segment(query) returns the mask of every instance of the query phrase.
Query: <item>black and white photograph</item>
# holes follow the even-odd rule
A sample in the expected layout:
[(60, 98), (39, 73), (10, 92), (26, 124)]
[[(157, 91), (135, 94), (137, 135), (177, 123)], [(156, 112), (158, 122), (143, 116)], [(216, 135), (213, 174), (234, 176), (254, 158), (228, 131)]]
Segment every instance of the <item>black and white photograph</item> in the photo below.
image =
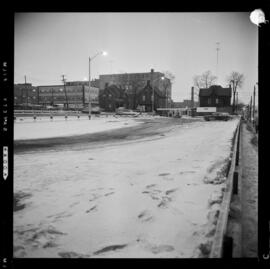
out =
[(259, 125), (259, 26), (266, 23), (264, 11), (258, 8), (247, 12), (15, 12), (14, 17), (14, 67), (12, 124), (14, 129), (13, 150), (13, 258), (69, 258), (73, 259), (142, 258), (198, 259), (203, 258), (258, 258), (258, 147)]

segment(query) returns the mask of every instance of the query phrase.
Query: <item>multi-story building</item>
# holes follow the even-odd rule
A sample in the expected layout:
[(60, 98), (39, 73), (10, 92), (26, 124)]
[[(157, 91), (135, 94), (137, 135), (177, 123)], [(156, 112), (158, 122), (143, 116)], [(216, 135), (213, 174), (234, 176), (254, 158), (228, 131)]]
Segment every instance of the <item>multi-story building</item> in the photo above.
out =
[[(66, 86), (78, 86), (80, 85), (89, 86), (89, 81), (85, 80), (83, 81), (68, 81), (66, 82)], [(99, 88), (99, 79), (93, 79), (95, 80), (91, 80), (91, 87), (98, 88)]]
[(114, 85), (119, 88), (124, 89), (125, 93), (127, 93), (128, 97), (128, 108), (132, 109), (136, 109), (136, 99), (137, 99), (136, 95), (146, 86), (148, 81), (164, 95), (168, 97), (166, 103), (168, 107), (171, 102), (171, 83), (170, 79), (166, 78), (163, 73), (159, 72), (154, 72), (154, 69), (151, 69), (151, 72), (139, 73), (133, 73), (113, 74), (99, 75), (99, 86), (100, 90), (104, 90), (106, 85)]
[(33, 84), (29, 83), (26, 83), (24, 84), (14, 84), (14, 105), (23, 105), (25, 106), (33, 104), (37, 104), (38, 101), (37, 96), (37, 88), (31, 85)]
[(150, 83), (150, 80), (148, 80), (146, 85), (142, 88), (137, 90), (136, 95), (132, 95), (122, 88), (115, 85), (110, 85), (106, 84), (105, 89), (100, 91), (99, 99), (99, 103), (100, 107), (106, 111), (113, 111), (120, 107), (124, 107), (128, 109), (132, 108), (139, 109), (142, 111), (150, 112), (154, 109), (155, 111), (158, 108), (164, 108), (166, 104), (166, 95), (162, 92), (156, 87), (154, 87), (154, 105), (153, 102), (153, 89)]
[[(62, 105), (67, 108), (67, 107), (72, 108), (82, 108), (89, 104), (89, 86), (79, 85), (72, 86), (66, 85), (48, 85), (46, 86), (37, 86), (37, 96), (38, 104), (47, 105)], [(98, 105), (99, 88), (91, 87), (90, 97), (92, 105)]]

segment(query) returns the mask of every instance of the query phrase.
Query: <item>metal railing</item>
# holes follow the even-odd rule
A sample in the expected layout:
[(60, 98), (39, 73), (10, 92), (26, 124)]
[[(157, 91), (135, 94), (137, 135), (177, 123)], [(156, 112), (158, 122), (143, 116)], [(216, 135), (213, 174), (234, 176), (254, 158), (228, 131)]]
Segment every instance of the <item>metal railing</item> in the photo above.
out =
[(241, 122), (241, 118), (236, 129), (234, 136), (233, 143), (233, 150), (230, 168), (229, 167), (229, 172), (227, 178), (227, 183), (223, 198), (217, 223), (216, 230), (209, 258), (216, 258), (233, 257), (233, 238), (230, 236), (228, 236), (228, 222), (230, 210), (232, 199), (234, 195), (239, 195), (239, 173), (241, 169), (240, 154), (241, 156), (240, 147), (240, 138)]

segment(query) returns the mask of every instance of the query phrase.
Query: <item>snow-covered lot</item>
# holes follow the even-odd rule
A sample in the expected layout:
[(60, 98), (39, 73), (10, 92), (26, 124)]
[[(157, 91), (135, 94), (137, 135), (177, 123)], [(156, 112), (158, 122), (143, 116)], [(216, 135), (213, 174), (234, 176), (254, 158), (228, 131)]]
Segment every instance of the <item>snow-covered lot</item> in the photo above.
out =
[(216, 212), (219, 208), (225, 183), (222, 172), (230, 155), (232, 136), (239, 120), (235, 119), (227, 122), (194, 122), (178, 126), (171, 132), (155, 140), (139, 141), (118, 145), (114, 144), (80, 151), (39, 152), (14, 156), (14, 192), (16, 197), (21, 197), (22, 209), (14, 212), (14, 257), (21, 257), (146, 257), (177, 257), (182, 258), (199, 257), (205, 255), (214, 235)]
[(98, 118), (100, 117), (92, 117), (90, 121), (87, 116), (82, 116), (78, 118), (74, 116), (72, 117), (68, 117), (66, 121), (63, 116), (59, 117), (55, 116), (51, 121), (49, 117), (39, 117), (35, 120), (30, 117), (22, 117), (17, 119), (14, 125), (14, 140), (35, 139), (42, 138), (55, 137), (70, 136), (74, 135), (92, 133), (131, 126), (133, 126), (140, 123), (134, 121), (132, 118), (124, 117), (112, 117), (114, 116)]

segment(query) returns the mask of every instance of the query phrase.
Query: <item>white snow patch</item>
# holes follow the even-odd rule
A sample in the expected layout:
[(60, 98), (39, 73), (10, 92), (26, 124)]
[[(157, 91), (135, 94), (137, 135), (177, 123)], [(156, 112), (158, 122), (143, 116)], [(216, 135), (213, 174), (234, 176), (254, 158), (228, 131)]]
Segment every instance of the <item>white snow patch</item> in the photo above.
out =
[[(176, 127), (170, 135), (157, 140), (104, 147), (81, 151), (72, 151), (37, 153), (14, 156), (14, 193), (21, 191), (33, 195), (24, 200), (27, 205), (24, 209), (14, 213), (14, 237), (15, 257), (100, 257), (131, 257), (184, 258), (197, 257), (201, 254), (196, 249), (200, 243), (206, 240), (206, 235), (213, 224), (208, 220), (209, 214), (213, 208), (209, 208), (209, 200), (219, 202), (213, 193), (219, 193), (224, 184), (205, 184), (203, 178), (215, 169), (219, 171), (221, 164), (220, 160), (227, 158), (230, 154), (231, 140), (238, 121), (234, 120), (226, 122), (199, 122), (189, 123), (189, 128)], [(216, 161), (219, 165), (213, 166)], [(48, 228), (54, 231), (49, 233)]]
[(43, 138), (56, 137), (60, 137), (76, 135), (93, 133), (131, 126), (134, 126), (141, 123), (131, 118), (117, 117), (119, 118), (112, 117), (104, 118), (92, 117), (91, 121), (87, 117), (79, 118), (74, 117), (64, 120), (64, 117), (54, 117), (51, 121), (47, 118), (48, 119), (39, 119), (35, 121), (29, 118), (21, 118), (24, 120), (15, 122), (14, 127), (14, 140), (23, 140)]

